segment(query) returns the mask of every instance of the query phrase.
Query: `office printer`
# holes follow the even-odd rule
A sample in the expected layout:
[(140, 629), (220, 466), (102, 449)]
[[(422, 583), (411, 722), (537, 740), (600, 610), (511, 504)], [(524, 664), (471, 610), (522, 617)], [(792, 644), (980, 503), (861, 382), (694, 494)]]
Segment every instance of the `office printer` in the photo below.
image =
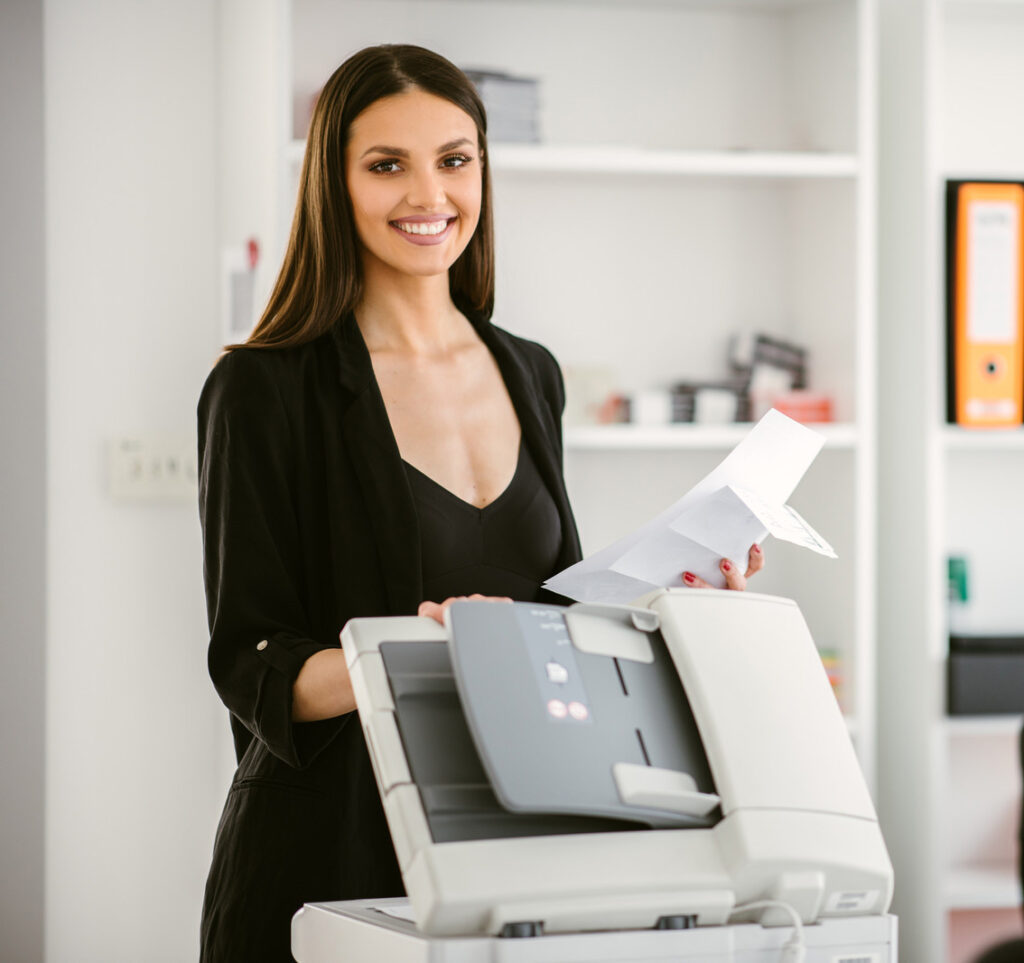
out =
[(808, 959), (895, 961), (895, 919), (886, 915), (893, 889), (893, 871), (845, 724), (801, 612), (791, 600), (749, 593), (680, 589), (654, 592), (633, 606), (460, 602), (449, 607), (445, 626), (417, 616), (351, 620), (341, 634), (359, 713), (409, 900), (306, 905), (292, 920), (292, 951), (299, 963), (381, 959), (406, 960), (779, 960), (780, 949), (804, 941)]

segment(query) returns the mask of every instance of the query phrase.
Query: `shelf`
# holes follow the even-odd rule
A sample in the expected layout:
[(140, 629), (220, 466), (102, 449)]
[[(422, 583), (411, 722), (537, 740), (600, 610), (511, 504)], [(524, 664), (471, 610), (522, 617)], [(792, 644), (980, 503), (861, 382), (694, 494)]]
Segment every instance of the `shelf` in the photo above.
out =
[[(749, 433), (753, 424), (738, 424), (714, 425), (678, 424), (650, 426), (642, 425), (603, 425), (566, 427), (565, 432), (565, 445), (568, 450), (576, 451), (649, 449), (654, 450), (702, 449), (719, 450), (731, 450)], [(849, 424), (815, 424), (807, 426), (824, 436), (826, 449), (855, 449), (857, 440), (856, 426)]]
[(969, 181), (1024, 181), (1024, 167), (1012, 168), (993, 168), (982, 165), (977, 167), (951, 169), (943, 172), (942, 176), (944, 180)]
[(1017, 869), (1013, 864), (993, 864), (989, 865), (953, 868), (947, 875), (945, 893), (947, 909), (954, 910), (1016, 908), (1022, 906), (1021, 884)]
[(944, 447), (950, 450), (981, 451), (1024, 451), (1024, 428), (990, 429), (973, 429), (947, 425), (941, 429), (941, 436)]
[[(563, 3), (584, 7), (604, 6), (611, 7), (672, 8), (719, 11), (723, 9), (740, 12), (769, 13), (798, 9), (810, 6), (828, 7), (838, 4), (841, 0), (562, 0)], [(550, 0), (518, 0), (519, 3), (538, 5), (551, 2)], [(1022, 0), (987, 0), (1001, 3), (1020, 2)], [(981, 0), (958, 0), (962, 2), (981, 2)], [(955, 0), (944, 0), (949, 3)]]
[[(493, 169), (498, 172), (609, 174), (639, 174), (760, 179), (854, 178), (858, 172), (858, 160), (853, 154), (734, 151), (679, 151), (651, 150), (622, 146), (575, 146), (571, 145), (494, 143), (489, 146)], [(305, 148), (304, 140), (293, 140), (287, 149), (288, 160), (297, 165), (301, 163)]]
[(1021, 715), (1009, 715), (945, 717), (941, 724), (947, 735), (951, 737), (999, 736), (1017, 735), (1020, 731), (1023, 719)]
[(853, 178), (858, 172), (857, 158), (849, 154), (735, 151), (660, 151), (621, 146), (588, 146), (496, 144), (490, 147), (495, 171), (551, 173), (648, 174), (713, 177), (766, 178)]

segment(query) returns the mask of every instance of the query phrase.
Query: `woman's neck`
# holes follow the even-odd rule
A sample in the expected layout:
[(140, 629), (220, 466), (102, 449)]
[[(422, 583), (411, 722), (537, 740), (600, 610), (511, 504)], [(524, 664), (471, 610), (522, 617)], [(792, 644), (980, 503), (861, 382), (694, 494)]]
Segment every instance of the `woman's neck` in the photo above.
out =
[(447, 275), (416, 277), (389, 273), (386, 278), (366, 264), (363, 296), (355, 311), (356, 320), (370, 353), (396, 353), (426, 356), (446, 353), (472, 337), (472, 329), (451, 299)]

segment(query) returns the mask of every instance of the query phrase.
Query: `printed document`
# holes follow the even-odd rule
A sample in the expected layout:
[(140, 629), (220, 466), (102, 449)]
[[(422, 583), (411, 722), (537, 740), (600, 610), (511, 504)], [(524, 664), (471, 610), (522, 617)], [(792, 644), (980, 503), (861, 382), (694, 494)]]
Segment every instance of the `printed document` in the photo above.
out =
[(772, 408), (723, 462), (674, 504), (639, 529), (547, 580), (544, 587), (578, 601), (625, 604), (659, 587), (682, 586), (682, 573), (688, 570), (716, 588), (726, 585), (718, 563), (725, 557), (745, 566), (751, 544), (759, 543), (770, 534), (835, 559), (836, 555), (826, 541), (786, 502), (825, 442), (822, 436)]

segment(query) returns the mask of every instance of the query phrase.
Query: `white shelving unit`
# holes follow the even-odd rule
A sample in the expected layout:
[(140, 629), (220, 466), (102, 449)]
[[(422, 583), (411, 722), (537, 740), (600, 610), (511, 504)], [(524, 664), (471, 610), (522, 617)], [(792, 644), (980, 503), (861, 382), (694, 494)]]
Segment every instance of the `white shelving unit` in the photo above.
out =
[(901, 963), (969, 963), (985, 942), (1021, 928), (1017, 830), (1021, 810), (1020, 717), (947, 718), (945, 702), (945, 669), (948, 652), (945, 565), (949, 554), (967, 555), (973, 600), (966, 630), (1015, 633), (1024, 631), (1024, 603), (1012, 571), (1024, 528), (1018, 480), (1024, 476), (1024, 430), (974, 431), (945, 424), (945, 182), (949, 179), (1024, 179), (1024, 134), (1006, 119), (1024, 99), (1024, 3), (1014, 0), (896, 0), (882, 17), (881, 231), (882, 253), (880, 372), (882, 423), (880, 443), (882, 474), (880, 578), (881, 724), (886, 735), (881, 761), (882, 811), (897, 869), (897, 910), (901, 918)]
[[(329, 0), (226, 0), (222, 34), (250, 33), (246, 48), (263, 109), (233, 133), (225, 152), (225, 238), (244, 230), (268, 239), (263, 289), (269, 290), (291, 218), (306, 114), (317, 89), (346, 56), (369, 43), (409, 42), (435, 49), (462, 66), (499, 68), (540, 79), (542, 144), (490, 144), (498, 253), (496, 323), (548, 345), (567, 371), (608, 370), (624, 391), (727, 374), (727, 342), (734, 333), (765, 331), (809, 346), (811, 387), (832, 393), (837, 423), (822, 427), (828, 444), (792, 500), (836, 548), (840, 560), (829, 561), (780, 543), (767, 545), (768, 565), (756, 588), (797, 598), (820, 647), (839, 653), (845, 676), (840, 698), (870, 783), (875, 771), (875, 622), (876, 420), (875, 416), (876, 0)], [(586, 551), (595, 550), (658, 512), (707, 473), (744, 434), (745, 426), (569, 426), (565, 470)], [(244, 223), (241, 199), (257, 187), (259, 218)], [(239, 169), (256, 158), (260, 168), (238, 186)], [(227, 105), (254, 94), (239, 81)], [(274, 183), (272, 210), (266, 206), (267, 184)]]
[(949, 909), (955, 911), (985, 909), (1020, 909), (1020, 887), (1019, 876), (1013, 864), (976, 864), (965, 868), (952, 867), (947, 875), (946, 902)]
[[(730, 177), (754, 179), (795, 178), (854, 178), (857, 174), (857, 159), (856, 155), (836, 153), (689, 151), (655, 150), (617, 145), (593, 146), (498, 143), (490, 147), (491, 168), (500, 172), (514, 171), (543, 174), (655, 174), (713, 178)], [(287, 149), (288, 160), (294, 164), (300, 164), (306, 147), (303, 139), (291, 139)]]
[[(1024, 180), (1024, 138), (1004, 116), (1024, 99), (1024, 3), (976, 2), (938, 3), (936, 11), (937, 145), (935, 163), (937, 199), (946, 179), (990, 177)], [(996, 717), (988, 721), (938, 720), (947, 733), (945, 772), (949, 834), (944, 855), (947, 908), (952, 911), (1004, 909), (1012, 916), (1021, 907), (1021, 885), (1017, 862), (1017, 832), (1021, 809), (1021, 774), (1018, 747), (1019, 717)], [(999, 572), (1015, 563), (1014, 542), (1024, 538), (1024, 513), (1019, 506), (1019, 488), (1011, 479), (1024, 477), (1024, 429), (1005, 431), (973, 431), (942, 426), (939, 443), (945, 468), (942, 487), (945, 551), (966, 553), (974, 583), (974, 628), (980, 631), (1024, 632), (1024, 606), (1015, 580)], [(942, 338), (944, 314), (936, 317), (936, 329)], [(953, 928), (970, 924), (969, 913), (962, 922), (954, 917)], [(945, 272), (940, 267), (937, 278), (941, 286)], [(935, 218), (941, 226), (941, 207)]]
[[(727, 452), (737, 445), (751, 428), (752, 424), (710, 425), (675, 424), (662, 426), (624, 425), (569, 426), (565, 432), (565, 447), (571, 451), (686, 450), (703, 450)], [(857, 443), (857, 433), (854, 425), (827, 424), (809, 426), (826, 439), (825, 444), (829, 450), (844, 449), (853, 451)]]

